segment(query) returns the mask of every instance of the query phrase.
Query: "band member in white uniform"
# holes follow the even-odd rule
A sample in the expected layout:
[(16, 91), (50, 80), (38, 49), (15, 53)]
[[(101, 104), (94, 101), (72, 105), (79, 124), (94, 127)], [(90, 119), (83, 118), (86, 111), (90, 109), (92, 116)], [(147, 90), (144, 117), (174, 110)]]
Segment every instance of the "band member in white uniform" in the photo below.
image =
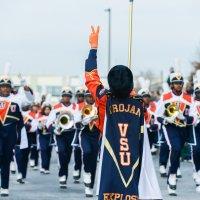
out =
[(193, 117), (188, 115), (192, 104), (192, 97), (184, 92), (183, 91), (183, 87), (184, 81), (182, 75), (179, 73), (173, 73), (170, 75), (171, 91), (166, 93), (161, 96), (161, 100), (159, 102), (156, 114), (158, 120), (162, 125), (163, 130), (165, 138), (170, 149), (170, 154), (169, 158), (170, 160), (170, 164), (168, 182), (168, 189), (169, 195), (176, 196), (176, 186), (177, 178), (176, 176), (178, 168), (180, 165), (180, 159), (181, 151), (185, 143), (188, 142), (189, 137), (189, 133), (186, 128), (192, 125), (193, 121)]
[(59, 177), (60, 188), (67, 188), (68, 168), (69, 163), (71, 158), (72, 150), (72, 142), (74, 137), (75, 131), (75, 126), (74, 128), (75, 120), (75, 116), (77, 112), (77, 107), (75, 103), (71, 103), (72, 93), (71, 89), (69, 88), (64, 88), (62, 92), (62, 96), (61, 101), (54, 106), (47, 120), (46, 124), (47, 128), (54, 132), (56, 136), (56, 142), (58, 149), (59, 165), (60, 163), (59, 174), (58, 173)]
[(43, 174), (48, 174), (50, 173), (49, 168), (50, 170), (50, 163), (52, 150), (53, 140), (53, 135), (51, 131), (47, 130), (46, 125), (47, 119), (51, 111), (52, 106), (48, 103), (43, 102), (41, 111), (38, 118), (38, 125), (37, 134), (39, 134), (39, 146), (41, 158), (41, 167), (40, 172)]

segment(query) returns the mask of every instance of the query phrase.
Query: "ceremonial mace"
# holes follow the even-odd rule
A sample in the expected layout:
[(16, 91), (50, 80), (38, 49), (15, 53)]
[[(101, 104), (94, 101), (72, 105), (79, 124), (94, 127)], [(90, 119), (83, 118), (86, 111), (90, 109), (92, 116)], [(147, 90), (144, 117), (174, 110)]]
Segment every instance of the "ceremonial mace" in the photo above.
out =
[(108, 68), (108, 72), (109, 72), (111, 65), (111, 9), (109, 8), (104, 10), (106, 11), (105, 12), (109, 13), (108, 14), (108, 62), (107, 66)]
[(132, 60), (132, 43), (133, 27), (133, 1), (135, 0), (129, 0), (129, 31), (128, 36), (129, 34), (128, 39), (128, 67), (131, 68)]

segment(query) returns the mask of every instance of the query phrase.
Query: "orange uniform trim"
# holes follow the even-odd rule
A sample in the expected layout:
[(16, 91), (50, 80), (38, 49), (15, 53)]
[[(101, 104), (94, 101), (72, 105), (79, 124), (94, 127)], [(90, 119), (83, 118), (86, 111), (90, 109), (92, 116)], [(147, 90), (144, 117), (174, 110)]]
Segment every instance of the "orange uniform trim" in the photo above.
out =
[(63, 104), (59, 103), (55, 105), (54, 105), (53, 109), (57, 109), (62, 107), (62, 105)]
[(5, 100), (1, 102), (3, 106), (0, 108), (0, 120), (3, 125), (6, 120), (7, 116), (7, 115), (9, 111), (11, 103), (10, 101), (6, 100)]
[(144, 117), (146, 124), (149, 124), (151, 118), (151, 114), (147, 111), (144, 112)]
[(31, 111), (27, 114), (30, 116), (34, 119), (36, 118), (36, 115), (39, 114)]
[(186, 108), (186, 104), (181, 102), (179, 105), (179, 109), (183, 112), (184, 112)]
[(171, 99), (173, 97), (171, 92), (167, 92), (169, 93), (165, 93), (163, 96), (163, 101), (165, 101)]
[(82, 103), (77, 103), (79, 111), (80, 109), (81, 111), (86, 104), (85, 102), (80, 102)]
[(186, 94), (188, 93), (183, 93), (183, 99), (190, 103), (192, 102), (192, 99), (191, 95)]
[(156, 103), (154, 102), (150, 102), (150, 111), (155, 112), (156, 110)]
[(100, 77), (99, 77), (97, 69), (95, 69), (90, 72), (85, 72), (85, 80), (86, 80), (85, 84), (88, 89), (92, 95), (95, 100), (95, 103), (97, 107), (98, 111), (98, 115), (99, 117), (97, 121), (96, 122), (96, 126), (100, 131), (102, 135), (103, 132), (104, 123), (105, 113), (106, 109), (107, 95), (105, 95), (100, 98), (97, 95), (97, 90), (100, 85), (102, 85), (101, 80), (100, 82)]
[[(156, 109), (156, 103), (154, 102), (150, 102), (149, 106), (149, 110), (146, 110), (144, 114), (144, 116), (146, 124), (149, 124), (151, 120), (152, 116), (152, 113), (155, 113)], [(150, 111), (152, 112), (149, 112)]]

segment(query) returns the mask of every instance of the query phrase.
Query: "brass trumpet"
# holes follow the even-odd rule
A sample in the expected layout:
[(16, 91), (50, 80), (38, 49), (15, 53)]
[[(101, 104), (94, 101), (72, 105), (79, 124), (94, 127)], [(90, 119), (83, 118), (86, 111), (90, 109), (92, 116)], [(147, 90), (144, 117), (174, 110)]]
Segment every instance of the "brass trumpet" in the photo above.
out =
[(177, 105), (178, 104), (173, 103), (171, 104), (166, 108), (165, 112), (167, 117), (174, 117), (174, 121), (173, 124), (175, 124), (177, 126), (182, 127), (186, 127), (186, 125), (184, 121), (177, 118), (177, 117), (181, 112), (182, 114), (182, 112)]
[(55, 127), (57, 131), (56, 131), (58, 135), (65, 131), (67, 131), (71, 129), (72, 127), (73, 129), (74, 123), (74, 119), (73, 114), (69, 111), (63, 111), (65, 112), (61, 112), (56, 121), (55, 126)]
[(82, 116), (86, 116), (90, 115), (93, 109), (91, 105), (85, 105), (82, 110)]
[(179, 110), (176, 104), (170, 104), (166, 109), (166, 115), (167, 117), (171, 117), (176, 115), (177, 116), (179, 112)]
[(85, 125), (89, 124), (90, 122), (98, 118), (97, 112), (98, 114), (98, 112), (96, 107), (91, 105), (85, 105), (82, 110), (81, 112), (82, 114), (82, 124)]

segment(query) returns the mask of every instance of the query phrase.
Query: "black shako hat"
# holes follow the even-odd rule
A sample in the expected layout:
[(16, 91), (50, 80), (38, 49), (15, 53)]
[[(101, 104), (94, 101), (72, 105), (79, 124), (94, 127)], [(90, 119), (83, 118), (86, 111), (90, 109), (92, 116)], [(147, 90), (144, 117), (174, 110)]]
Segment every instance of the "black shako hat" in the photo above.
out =
[(109, 71), (108, 76), (108, 82), (110, 89), (111, 94), (117, 98), (125, 98), (129, 96), (133, 88), (133, 75), (131, 70), (127, 67), (123, 65), (116, 65)]
[(0, 86), (7, 86), (12, 87), (12, 83), (10, 79), (8, 77), (4, 77), (0, 79)]

